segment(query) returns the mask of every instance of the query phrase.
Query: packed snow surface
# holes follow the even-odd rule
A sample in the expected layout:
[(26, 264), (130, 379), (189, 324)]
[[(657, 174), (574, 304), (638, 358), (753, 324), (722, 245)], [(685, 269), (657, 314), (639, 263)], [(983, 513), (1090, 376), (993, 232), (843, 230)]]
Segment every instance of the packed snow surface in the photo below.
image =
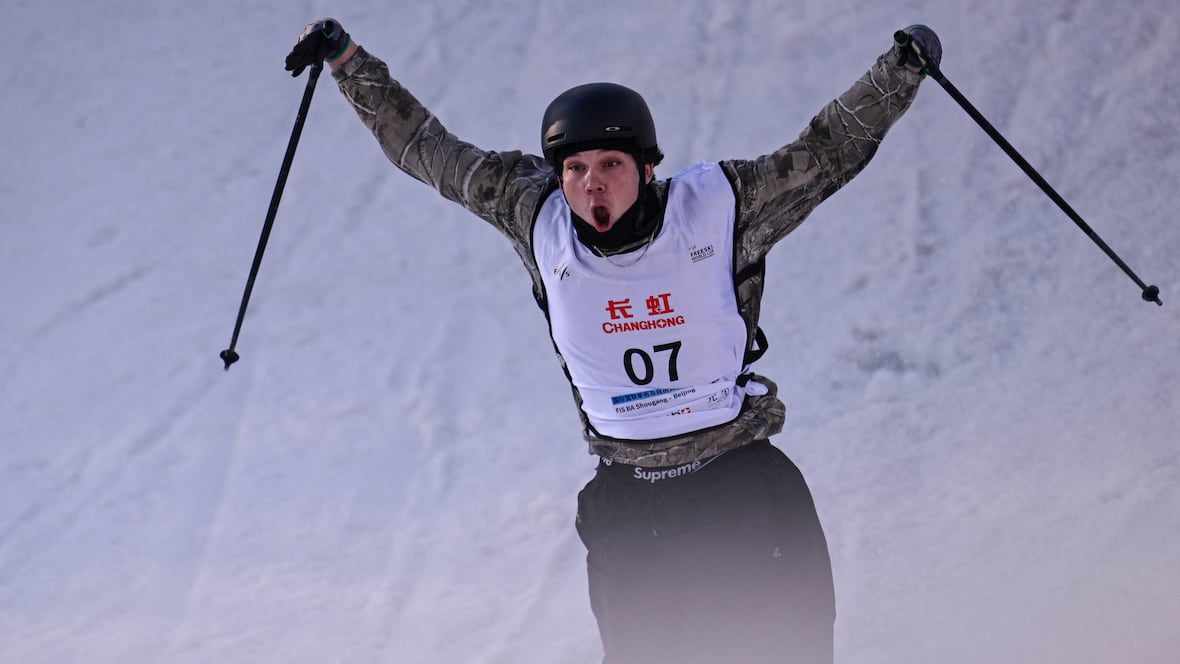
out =
[(827, 532), (837, 585), (837, 661), (848, 663), (1173, 663), (1180, 646), (1180, 229), (1176, 217), (1180, 164), (1180, 16), (1172, 0), (912, 1), (389, 2), (7, 2), (0, 118), (0, 654), (2, 662), (586, 663), (602, 657), (586, 591), (584, 552), (572, 525), (577, 492), (593, 473), (567, 386), (516, 254), (494, 229), (393, 168), (325, 74), (320, 79), (238, 345), (242, 359), (226, 373), (221, 362), (305, 82), (283, 72), (283, 58), (308, 20), (334, 15), (455, 133), (484, 148), (538, 150), (540, 114), (550, 99), (573, 84), (612, 79), (641, 91), (657, 118), (666, 176), (695, 161), (758, 156), (794, 139), (821, 105), (847, 88), (889, 46), (893, 30), (920, 21), (937, 29), (945, 47), (943, 71), (1145, 281), (1160, 286), (1164, 307), (1142, 302), (1139, 288), (1037, 188), (932, 79), (865, 171), (771, 252), (763, 322), (772, 347), (758, 369), (780, 383), (789, 423), (775, 440), (805, 471)]

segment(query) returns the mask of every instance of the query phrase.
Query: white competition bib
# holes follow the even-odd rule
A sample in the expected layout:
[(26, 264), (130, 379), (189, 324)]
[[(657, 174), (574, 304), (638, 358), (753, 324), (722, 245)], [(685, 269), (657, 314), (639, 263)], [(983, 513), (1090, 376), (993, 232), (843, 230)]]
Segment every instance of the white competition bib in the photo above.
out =
[(735, 202), (731, 186), (717, 164), (698, 164), (672, 177), (662, 229), (640, 259), (643, 248), (607, 260), (595, 254), (577, 239), (566, 200), (557, 190), (542, 205), (533, 233), (533, 250), (545, 286), (552, 337), (582, 400), (581, 406), (595, 434), (616, 438), (645, 440), (677, 435), (729, 422), (739, 413), (745, 395), (736, 381), (742, 370), (747, 331), (737, 307), (732, 267)]

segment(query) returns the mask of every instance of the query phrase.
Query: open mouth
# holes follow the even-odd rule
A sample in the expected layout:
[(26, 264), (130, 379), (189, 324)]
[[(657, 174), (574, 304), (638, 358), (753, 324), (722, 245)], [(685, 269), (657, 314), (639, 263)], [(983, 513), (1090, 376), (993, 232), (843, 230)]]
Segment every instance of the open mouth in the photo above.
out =
[(610, 225), (610, 213), (606, 206), (600, 205), (596, 205), (592, 207), (591, 212), (595, 224), (600, 230), (604, 230)]

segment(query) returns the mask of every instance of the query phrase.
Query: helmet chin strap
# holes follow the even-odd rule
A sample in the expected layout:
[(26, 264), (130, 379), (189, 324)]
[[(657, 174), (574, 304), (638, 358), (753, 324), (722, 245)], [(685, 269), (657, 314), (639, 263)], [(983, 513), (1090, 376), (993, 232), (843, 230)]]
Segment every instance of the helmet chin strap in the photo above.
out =
[[(645, 196), (647, 187), (646, 174), (646, 168), (641, 156), (641, 152), (636, 155), (636, 160), (638, 171), (638, 189), (636, 203), (641, 217), (645, 207)], [(640, 224), (637, 218), (637, 227)]]

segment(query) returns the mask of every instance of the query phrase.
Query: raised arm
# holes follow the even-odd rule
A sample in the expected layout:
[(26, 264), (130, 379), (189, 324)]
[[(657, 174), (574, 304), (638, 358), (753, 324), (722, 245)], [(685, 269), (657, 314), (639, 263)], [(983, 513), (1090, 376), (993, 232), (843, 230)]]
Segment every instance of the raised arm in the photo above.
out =
[(926, 58), (937, 64), (941, 56), (941, 46), (933, 32), (924, 26), (912, 26), (897, 33), (892, 48), (877, 59), (871, 68), (845, 92), (822, 108), (797, 139), (772, 153), (750, 160), (735, 160), (722, 163), (735, 187), (739, 202), (738, 227), (740, 262), (749, 265), (764, 257), (774, 244), (800, 225), (812, 210), (861, 171), (871, 159), (888, 130), (909, 107), (923, 78)]
[(461, 205), (498, 228), (510, 238), (519, 250), (527, 245), (529, 226), (540, 197), (550, 187), (551, 169), (541, 158), (516, 151), (500, 152), (482, 150), (448, 132), (438, 119), (398, 82), (392, 78), (386, 64), (355, 43), (336, 20), (325, 19), (308, 25), (288, 59), (287, 68), (295, 72), (317, 57), (328, 62), (338, 86), (363, 122), (372, 132), (390, 161), (407, 174), (433, 187), (444, 197)]

